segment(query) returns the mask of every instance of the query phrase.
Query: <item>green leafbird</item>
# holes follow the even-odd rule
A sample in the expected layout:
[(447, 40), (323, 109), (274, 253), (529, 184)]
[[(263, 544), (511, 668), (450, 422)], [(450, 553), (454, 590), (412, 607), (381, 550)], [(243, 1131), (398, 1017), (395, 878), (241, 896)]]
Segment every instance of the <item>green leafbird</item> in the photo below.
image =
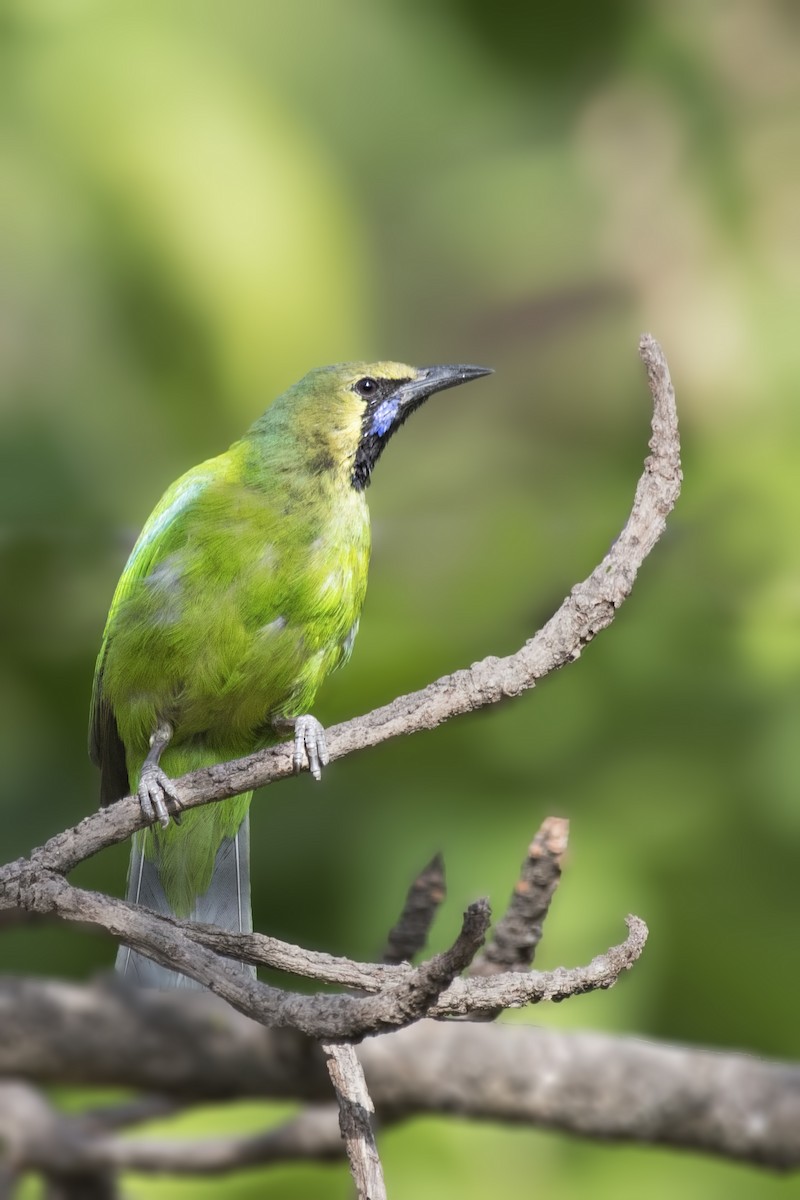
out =
[[(168, 489), (138, 538), (113, 597), (95, 673), (89, 732), (90, 756), (101, 772), (101, 802), (106, 805), (136, 790), (145, 816), (158, 822), (134, 836), (126, 898), (155, 910), (237, 931), (250, 931), (248, 810), (251, 793), (180, 814), (172, 777), (265, 747), (293, 728), (295, 769), (307, 765), (317, 779), (327, 758), (323, 728), (308, 712), (323, 678), (348, 658), (356, 635), (367, 582), (370, 535), (365, 491), (375, 464), (392, 434), (431, 394), (489, 373), (485, 368), (464, 365), (421, 368), (382, 362), (346, 364), (314, 370), (274, 401), (247, 433), (223, 454), (192, 469)], [(122, 946), (116, 967), (140, 982), (158, 986), (191, 986), (190, 981)]]

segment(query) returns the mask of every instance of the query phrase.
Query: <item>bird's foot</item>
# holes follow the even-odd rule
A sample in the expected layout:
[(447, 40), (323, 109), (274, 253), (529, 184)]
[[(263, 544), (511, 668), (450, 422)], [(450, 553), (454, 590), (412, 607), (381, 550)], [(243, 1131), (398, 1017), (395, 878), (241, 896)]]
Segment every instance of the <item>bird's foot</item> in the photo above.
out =
[(183, 807), (174, 784), (166, 774), (157, 764), (145, 762), (141, 772), (138, 787), (138, 797), (143, 814), (147, 820), (152, 821), (157, 818), (162, 828), (168, 828), (171, 816), (177, 825), (181, 822), (180, 813)]
[(278, 731), (293, 731), (294, 735), (293, 766), (295, 773), (299, 773), (306, 765), (314, 778), (319, 781), (321, 777), (321, 770), (330, 760), (324, 729), (320, 722), (309, 713), (293, 718), (280, 717), (273, 720), (273, 726)]
[(321, 778), (321, 770), (330, 760), (324, 728), (316, 718), (308, 713), (295, 719), (294, 736), (293, 766), (296, 773), (301, 770), (307, 762), (310, 773), (318, 782)]

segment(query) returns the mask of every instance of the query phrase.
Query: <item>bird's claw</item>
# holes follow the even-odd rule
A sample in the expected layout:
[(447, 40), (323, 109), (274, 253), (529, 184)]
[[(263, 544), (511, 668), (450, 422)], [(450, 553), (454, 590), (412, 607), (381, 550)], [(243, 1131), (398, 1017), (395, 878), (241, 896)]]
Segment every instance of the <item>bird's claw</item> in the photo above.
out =
[(318, 782), (321, 778), (321, 770), (330, 760), (324, 729), (320, 722), (312, 715), (306, 714), (296, 718), (294, 722), (294, 738), (293, 767), (296, 774), (307, 765), (310, 772)]
[(138, 788), (138, 797), (143, 814), (148, 821), (158, 820), (162, 828), (168, 828), (171, 816), (177, 825), (181, 823), (180, 813), (183, 807), (174, 784), (160, 767), (154, 764), (145, 764), (142, 770)]

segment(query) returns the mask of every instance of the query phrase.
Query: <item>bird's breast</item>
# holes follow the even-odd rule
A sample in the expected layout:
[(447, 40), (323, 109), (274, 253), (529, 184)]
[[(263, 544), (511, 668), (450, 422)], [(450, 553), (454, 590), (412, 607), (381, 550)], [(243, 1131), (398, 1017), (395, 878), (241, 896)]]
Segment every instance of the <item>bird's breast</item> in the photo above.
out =
[(176, 742), (200, 742), (233, 752), (256, 748), (274, 716), (293, 716), (310, 708), (322, 679), (349, 656), (365, 595), (370, 544), (366, 505), (348, 502), (306, 505), (290, 518), (271, 507), (255, 508), (249, 502), (230, 507), (191, 532), (182, 545), (161, 559), (135, 587), (121, 612), (109, 648), (108, 677), (114, 710), (132, 740), (141, 741), (157, 717), (172, 721)]

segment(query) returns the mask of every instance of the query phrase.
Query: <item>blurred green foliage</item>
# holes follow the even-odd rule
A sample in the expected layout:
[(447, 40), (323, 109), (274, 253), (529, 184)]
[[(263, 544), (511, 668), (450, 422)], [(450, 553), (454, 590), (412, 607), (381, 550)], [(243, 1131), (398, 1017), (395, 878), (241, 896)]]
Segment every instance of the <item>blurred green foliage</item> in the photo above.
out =
[[(547, 812), (573, 819), (573, 851), (542, 947), (541, 965), (583, 962), (621, 935), (623, 914), (638, 911), (653, 931), (644, 960), (615, 991), (514, 1019), (617, 1030), (797, 1057), (798, 859), (800, 852), (800, 553), (797, 549), (800, 349), (799, 10), (781, 0), (489, 6), (473, 0), (296, 3), (64, 0), (7, 0), (0, 12), (0, 572), (3, 860), (25, 852), (93, 807), (97, 784), (83, 751), (91, 673), (106, 609), (131, 540), (165, 486), (186, 468), (227, 445), (278, 391), (316, 364), (353, 358), (488, 362), (498, 369), (492, 382), (433, 400), (392, 445), (370, 491), (376, 542), (368, 601), (353, 661), (323, 692), (316, 712), (326, 722), (353, 715), (483, 655), (513, 651), (604, 552), (626, 515), (646, 442), (649, 405), (635, 346), (644, 327), (664, 342), (679, 393), (687, 482), (677, 513), (618, 621), (576, 665), (503, 709), (335, 764), (320, 787), (303, 778), (260, 797), (253, 812), (256, 926), (271, 933), (358, 957), (374, 955), (414, 873), (437, 848), (446, 854), (451, 898), (436, 943), (453, 935), (463, 903), (484, 892), (501, 906), (530, 835)], [(601, 1149), (550, 1135), (420, 1120), (385, 1137), (391, 1195), (401, 1197), (527, 1197), (533, 1182), (550, 1195), (732, 1197), (800, 1194), (800, 1187), (737, 1168), (651, 1150)], [(298, 1167), (204, 1184), (131, 1180), (131, 1196), (348, 1196), (345, 1170)], [(83, 978), (112, 962), (112, 947), (87, 935), (43, 927), (2, 938), (2, 968)], [(259, 1126), (265, 1111), (253, 1105), (181, 1118), (184, 1132)], [(78, 871), (81, 883), (121, 893), (128, 851), (120, 846)]]

